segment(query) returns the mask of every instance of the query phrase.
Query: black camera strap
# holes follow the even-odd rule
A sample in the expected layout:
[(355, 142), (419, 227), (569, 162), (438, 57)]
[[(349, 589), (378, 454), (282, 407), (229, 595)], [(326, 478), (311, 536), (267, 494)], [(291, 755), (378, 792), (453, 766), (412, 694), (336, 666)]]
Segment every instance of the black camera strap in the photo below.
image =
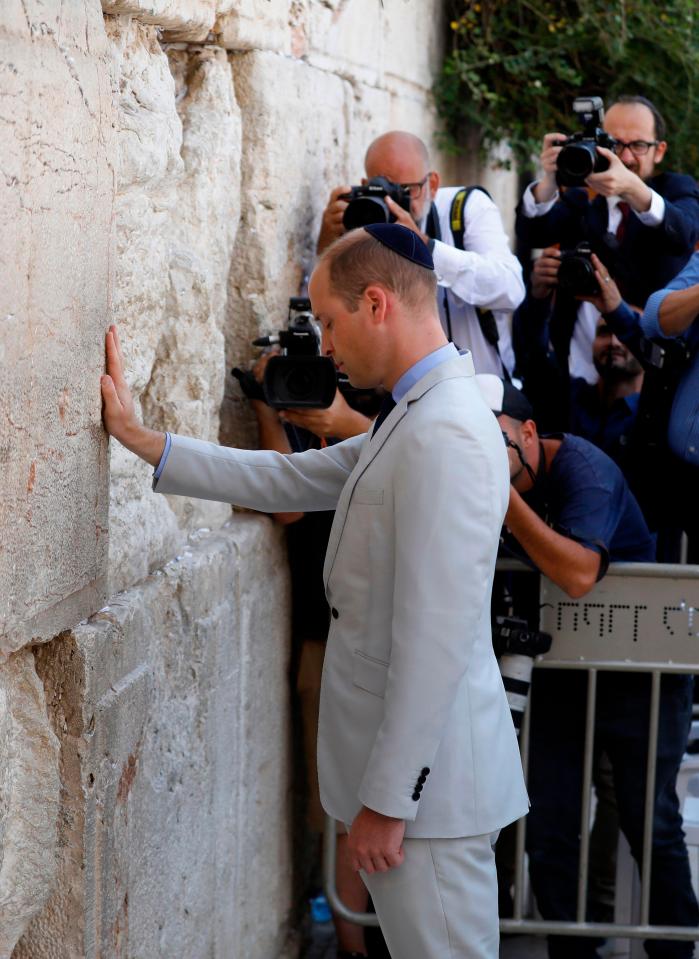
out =
[[(452, 235), (455, 248), (464, 251), (465, 219), (464, 212), (468, 198), (474, 191), (479, 190), (492, 200), (488, 191), (479, 184), (459, 189), (452, 199), (449, 216)], [(474, 306), (482, 334), (487, 343), (494, 348), (500, 362), (503, 373), (503, 377), (507, 382), (511, 382), (511, 377), (501, 357), (499, 347), (499, 333), (493, 311)], [(441, 232), (435, 206), (432, 204), (427, 223), (427, 235), (437, 240), (441, 239)], [(449, 340), (453, 341), (451, 319), (447, 292), (445, 288), (443, 297), (443, 301), (447, 324), (447, 333)], [(436, 233), (429, 233), (431, 222)]]

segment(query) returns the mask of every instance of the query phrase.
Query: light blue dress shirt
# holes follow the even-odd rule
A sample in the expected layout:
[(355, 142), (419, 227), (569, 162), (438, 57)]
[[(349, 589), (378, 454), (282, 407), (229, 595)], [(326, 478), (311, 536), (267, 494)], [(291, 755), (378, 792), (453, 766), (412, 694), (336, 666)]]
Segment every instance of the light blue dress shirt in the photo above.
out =
[[(695, 466), (699, 466), (699, 317), (681, 335), (693, 353), (688, 366), (681, 376), (674, 398), (668, 430), (668, 441), (671, 449), (676, 455)], [(665, 288), (654, 293), (649, 297), (641, 321), (643, 332), (647, 337), (673, 339), (662, 332), (659, 322), (659, 310), (666, 296), (672, 291), (685, 289), (699, 283), (699, 253), (695, 252), (684, 268)]]
[(393, 400), (398, 403), (415, 384), (431, 370), (442, 363), (452, 359), (460, 354), (453, 343), (448, 343), (421, 359), (406, 371), (394, 385), (392, 392)]

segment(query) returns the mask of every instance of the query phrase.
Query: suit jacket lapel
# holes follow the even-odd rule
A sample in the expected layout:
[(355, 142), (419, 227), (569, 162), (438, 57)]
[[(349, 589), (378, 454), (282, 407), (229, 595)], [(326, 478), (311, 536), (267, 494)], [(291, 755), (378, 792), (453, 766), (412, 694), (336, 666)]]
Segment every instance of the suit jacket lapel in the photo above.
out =
[(339, 499), (325, 557), (324, 572), (324, 580), (326, 587), (334, 564), (355, 486), (367, 468), (380, 451), (398, 424), (408, 412), (410, 404), (418, 400), (436, 384), (446, 379), (474, 375), (473, 363), (470, 352), (445, 362), (435, 367), (412, 387), (388, 415), (376, 435), (372, 435), (372, 429), (368, 430), (358, 462), (347, 480)]

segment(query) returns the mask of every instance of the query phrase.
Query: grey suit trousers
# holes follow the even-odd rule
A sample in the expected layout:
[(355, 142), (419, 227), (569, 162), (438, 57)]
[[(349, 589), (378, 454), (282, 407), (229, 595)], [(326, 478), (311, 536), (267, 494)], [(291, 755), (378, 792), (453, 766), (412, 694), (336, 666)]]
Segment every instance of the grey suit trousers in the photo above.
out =
[(392, 959), (499, 959), (499, 926), (497, 884), (493, 844), (497, 834), (455, 839), (404, 839), (404, 861), (400, 866), (385, 873), (361, 874), (371, 896)]

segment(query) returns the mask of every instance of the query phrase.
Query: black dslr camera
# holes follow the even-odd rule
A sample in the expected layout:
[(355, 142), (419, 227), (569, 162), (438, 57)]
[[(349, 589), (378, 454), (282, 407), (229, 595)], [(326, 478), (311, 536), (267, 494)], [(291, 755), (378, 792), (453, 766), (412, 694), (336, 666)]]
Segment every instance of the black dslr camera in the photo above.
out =
[(267, 363), (262, 386), (258, 384), (251, 372), (235, 368), (230, 372), (238, 379), (247, 398), (264, 400), (268, 405), (276, 409), (293, 408), (327, 408), (332, 404), (338, 384), (335, 365), (331, 358), (320, 355), (320, 337), (309, 299), (301, 297), (291, 297), (289, 303), (288, 328), (275, 335), (262, 337), (253, 341), (253, 345), (260, 347), (279, 345), (282, 349), (282, 355), (271, 357)]
[(582, 186), (589, 174), (606, 171), (610, 166), (606, 158), (597, 153), (596, 147), (600, 146), (613, 150), (617, 141), (602, 129), (604, 110), (601, 97), (577, 97), (573, 104), (573, 110), (581, 119), (584, 130), (556, 143), (563, 147), (557, 158), (557, 183), (566, 186)]
[(410, 198), (409, 189), (401, 186), (384, 177), (379, 176), (369, 179), (366, 185), (352, 187), (350, 193), (341, 196), (349, 201), (343, 216), (343, 226), (348, 231), (375, 223), (388, 223), (395, 222), (395, 217), (388, 208), (384, 198), (389, 197), (405, 210), (410, 213)]
[(594, 296), (601, 292), (595, 276), (595, 270), (591, 260), (591, 248), (588, 242), (581, 242), (574, 249), (561, 251), (558, 278), (558, 288), (565, 293), (575, 296)]
[(517, 734), (519, 733), (528, 698), (534, 658), (549, 651), (553, 642), (550, 634), (530, 629), (526, 620), (512, 616), (494, 616), (492, 624), (493, 647), (496, 655), (513, 721)]

